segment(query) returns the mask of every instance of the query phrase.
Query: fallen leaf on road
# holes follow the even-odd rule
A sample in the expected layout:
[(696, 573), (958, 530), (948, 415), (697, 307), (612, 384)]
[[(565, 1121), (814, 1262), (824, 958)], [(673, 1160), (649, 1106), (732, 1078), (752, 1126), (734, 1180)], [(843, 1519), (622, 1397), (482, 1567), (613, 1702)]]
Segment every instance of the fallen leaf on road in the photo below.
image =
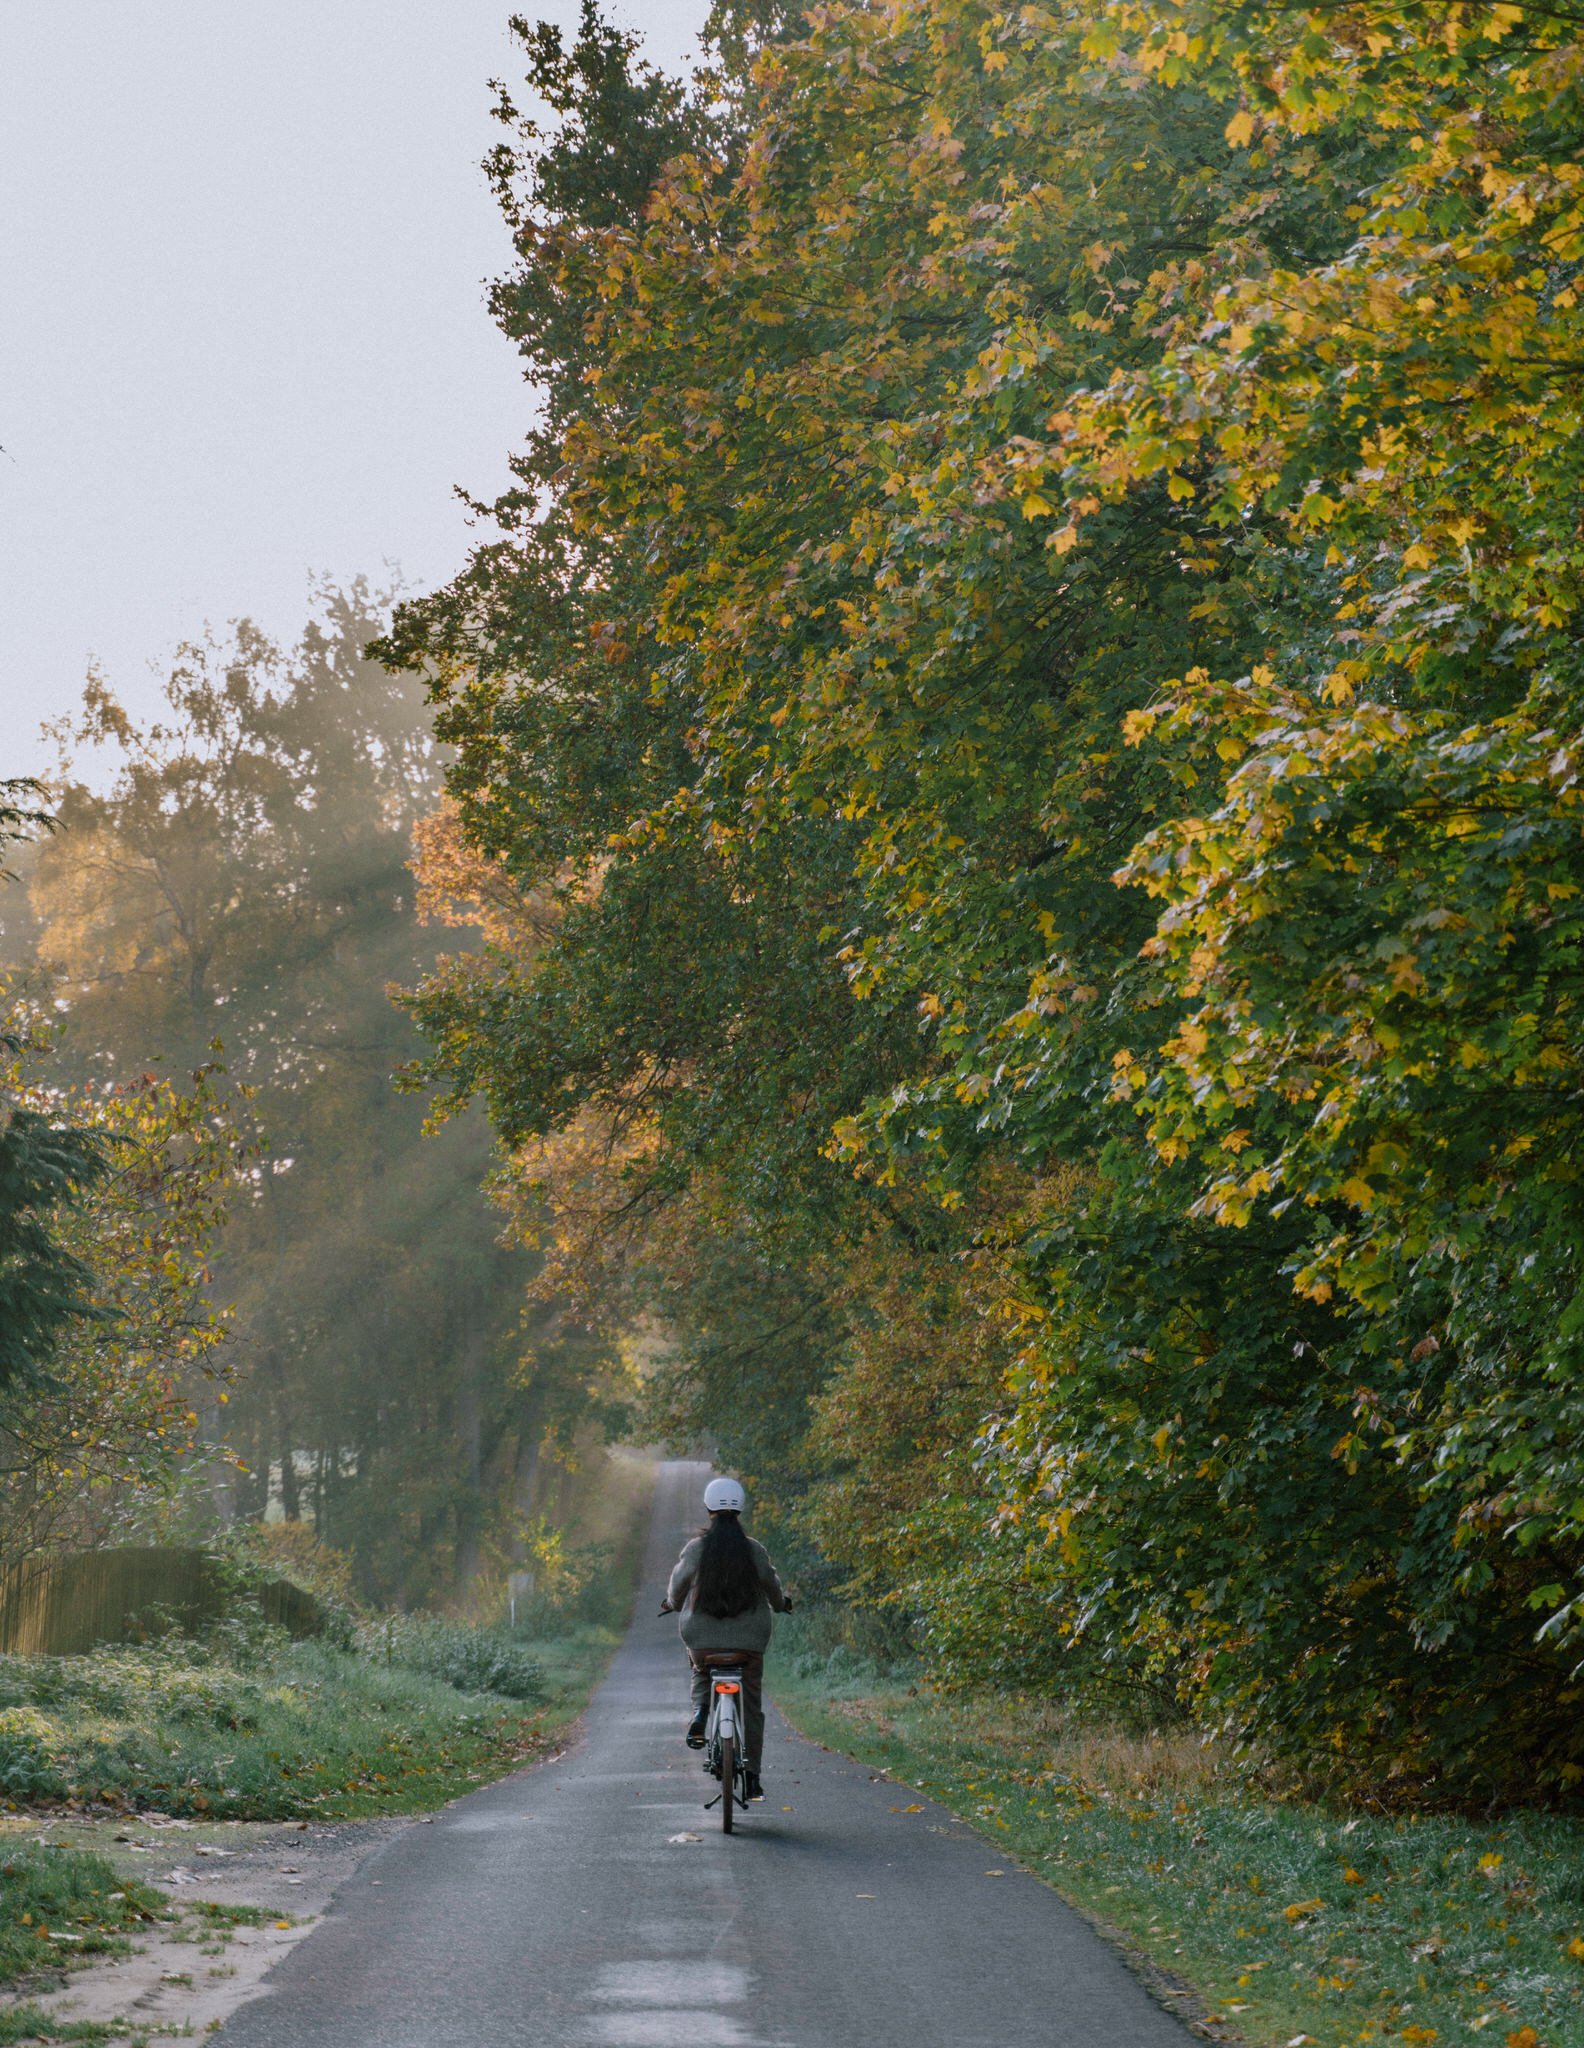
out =
[(874, 1900), (877, 1895), (867, 1894), (856, 1894), (855, 1898), (861, 1900)]
[(289, 1920), (281, 1919), (274, 1923), (275, 1927), (280, 1930), (289, 1930), (292, 1924)]
[(1001, 1877), (1006, 1874), (1004, 1870), (998, 1869), (991, 1869), (984, 1872), (987, 1877)]
[(917, 1803), (902, 1807), (894, 1806), (889, 1809), (892, 1813), (912, 1814), (921, 1813), (924, 1809), (922, 1805)]
[(693, 1832), (684, 1831), (668, 1838), (669, 1844), (683, 1844), (701, 1842), (702, 1836)]

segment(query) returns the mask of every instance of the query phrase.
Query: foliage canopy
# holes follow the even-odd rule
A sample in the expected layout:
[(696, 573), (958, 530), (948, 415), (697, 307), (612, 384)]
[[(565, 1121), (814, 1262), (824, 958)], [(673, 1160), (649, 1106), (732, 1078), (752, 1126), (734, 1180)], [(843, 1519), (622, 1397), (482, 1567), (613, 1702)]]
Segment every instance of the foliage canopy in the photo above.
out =
[(712, 60), (681, 93), (588, 11), (578, 44), (529, 33), (530, 84), (558, 125), (519, 121), (493, 163), (521, 257), (494, 304), (546, 398), (493, 541), (447, 591), (403, 608), (384, 653), (430, 673), (462, 831), (519, 888), (557, 906), (545, 943), (420, 994), (431, 1080), (455, 1101), (481, 1091), (528, 1184), (576, 1129), (603, 1136), (602, 1215), (631, 1235), (622, 1279), (681, 1331), (669, 1410), (805, 1494), (820, 1543), (860, 1586), (908, 1605), (946, 1665), (1003, 1648), (1052, 1679), (1170, 1680), (1191, 1709), (1440, 1794), (1570, 1790), (1584, 1775), (1570, 1676), (1583, 1620), (1578, 1186), (1579, 268), (1584, 249), (1577, 25), (1542, 8), (1341, 7), (836, 1), (789, 25), (721, 15)]

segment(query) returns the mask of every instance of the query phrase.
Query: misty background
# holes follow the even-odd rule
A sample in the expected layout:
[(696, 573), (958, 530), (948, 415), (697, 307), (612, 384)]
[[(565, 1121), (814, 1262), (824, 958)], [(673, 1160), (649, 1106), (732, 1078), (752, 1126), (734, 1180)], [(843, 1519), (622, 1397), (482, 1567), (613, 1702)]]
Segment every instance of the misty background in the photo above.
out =
[[(267, 10), (220, 9), (204, 0), (68, 0), (54, 8), (7, 8), (0, 19), (0, 236), (7, 283), (0, 311), (0, 683), (7, 774), (40, 772), (54, 760), (37, 727), (72, 707), (95, 660), (135, 713), (158, 702), (158, 663), (205, 624), (247, 615), (288, 641), (302, 626), (311, 575), (434, 585), (459, 567), (471, 539), (456, 485), (489, 499), (502, 487), (527, 414), (515, 353), (487, 318), (482, 287), (511, 253), (478, 164), (496, 137), (488, 80), (515, 75), (506, 0), (278, 0)], [(615, 15), (642, 33), (649, 56), (674, 68), (685, 63), (705, 11), (699, 0), (629, 0)], [(573, 0), (523, 10), (574, 27)]]

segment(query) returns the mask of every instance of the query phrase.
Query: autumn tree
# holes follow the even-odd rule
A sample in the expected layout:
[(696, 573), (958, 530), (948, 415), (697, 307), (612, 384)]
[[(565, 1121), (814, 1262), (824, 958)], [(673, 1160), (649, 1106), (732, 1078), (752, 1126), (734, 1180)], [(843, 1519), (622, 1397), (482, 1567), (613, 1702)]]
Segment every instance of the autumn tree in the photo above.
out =
[(13, 1113), (93, 1142), (94, 1173), (77, 1179), (75, 1199), (54, 1226), (76, 1281), (71, 1314), (55, 1338), (45, 1367), (0, 1403), (0, 1562), (10, 1568), (48, 1550), (148, 1537), (195, 1510), (200, 1524), (220, 1455), (200, 1434), (200, 1409), (225, 1399), (234, 1375), (226, 1311), (209, 1296), (210, 1256), (247, 1166), (245, 1142), (229, 1115), (220, 1075), (205, 1069), (184, 1084), (145, 1073), (119, 1081), (60, 1088), (54, 1033), (25, 995), (10, 995), (3, 1018), (6, 1046), (0, 1082)]
[[(1051, 1682), (1164, 1684), (1188, 1710), (1436, 1792), (1565, 1790), (1584, 1775), (1569, 1678), (1578, 1560), (1574, 1027), (1579, 423), (1571, 353), (1582, 195), (1561, 137), (1577, 109), (1579, 44), (1568, 19), (1536, 11), (1109, 5), (1000, 11), (971, 0), (836, 6), (766, 30), (732, 14), (688, 92), (655, 75), (591, 13), (571, 51), (548, 29), (529, 39), (530, 82), (560, 125), (518, 122), (494, 165), (521, 256), (494, 303), (546, 399), (493, 541), (449, 589), (402, 611), (385, 653), (429, 672), (470, 843), (562, 910), (542, 949), (419, 997), (436, 1087), (484, 1099), (515, 1154), (592, 1126), (633, 1135), (605, 1208), (645, 1224), (630, 1262), (688, 1339), (670, 1384), (679, 1419), (729, 1410), (733, 1356), (766, 1364), (738, 1386), (809, 1500), (884, 1500), (851, 1572), (902, 1586), (949, 1656), (1003, 1642)], [(903, 1456), (888, 1482), (858, 1446), (867, 1426), (922, 1447), (943, 1413), (952, 1513), (921, 1529)], [(907, 1326), (891, 1274), (951, 1296), (905, 1346), (873, 1341), (865, 1322)], [(780, 1299), (809, 1314), (810, 1343), (745, 1351)], [(689, 1208), (711, 1224), (710, 1256), (679, 1258), (671, 1224)], [(1007, 1341), (962, 1341), (982, 1313)], [(939, 1330), (963, 1364), (930, 1368)]]

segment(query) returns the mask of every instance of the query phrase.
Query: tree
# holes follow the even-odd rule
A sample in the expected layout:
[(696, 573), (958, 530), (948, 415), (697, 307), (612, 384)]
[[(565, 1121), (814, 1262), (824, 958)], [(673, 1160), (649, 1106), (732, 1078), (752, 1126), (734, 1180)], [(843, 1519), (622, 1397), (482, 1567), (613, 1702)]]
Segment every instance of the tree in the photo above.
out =
[[(380, 601), (361, 587), (327, 594), (296, 648), (279, 649), (247, 625), (182, 650), (166, 684), (166, 710), (146, 725), (131, 719), (103, 679), (91, 679), (79, 714), (61, 724), (60, 830), (29, 876), (40, 955), (66, 1008), (65, 1072), (125, 1087), (146, 1071), (199, 1070), (220, 1040), (233, 1086), (246, 1089), (258, 1158), (215, 1265), (215, 1298), (235, 1305), (234, 1351), (244, 1374), (223, 1417), (216, 1397), (200, 1405), (204, 1433), (241, 1454), (226, 1496), (233, 1513), (311, 1518), (326, 1539), (353, 1552), (365, 1590), (384, 1599), (469, 1601), (479, 1575), (508, 1563), (523, 1514), (521, 1472), (533, 1468), (539, 1442), (530, 1382), (541, 1361), (581, 1342), (544, 1317), (520, 1327), (529, 1260), (505, 1245), (479, 1186), (491, 1167), (488, 1131), (475, 1115), (425, 1140), (419, 1107), (394, 1089), (393, 1074), (421, 1048), (387, 991), (431, 966), (435, 951), (415, 918), (411, 835), (438, 800), (439, 759), (416, 681), (392, 678), (362, 654), (381, 617)], [(107, 766), (90, 782), (78, 765), (95, 748)]]
[[(43, 1107), (29, 1106), (8, 1085), (0, 1089), (0, 1342), (0, 1396), (39, 1382), (58, 1337), (86, 1310), (91, 1275), (59, 1235), (58, 1217), (102, 1177), (107, 1162), (95, 1134)], [(53, 820), (35, 801), (42, 794), (33, 781), (0, 781), (0, 846), (50, 828)], [(0, 1057), (15, 1063), (27, 1041), (15, 1028), (0, 1029)], [(0, 881), (16, 879), (7, 871), (0, 871)]]
[(11, 1388), (0, 1414), (0, 1561), (9, 1567), (65, 1543), (89, 1546), (155, 1528), (159, 1516), (206, 1485), (214, 1455), (198, 1435), (199, 1406), (225, 1394), (234, 1370), (224, 1345), (230, 1318), (209, 1299), (209, 1249), (241, 1182), (246, 1156), (212, 1069), (201, 1070), (186, 1089), (149, 1074), (65, 1092), (38, 1078), (37, 1061), (54, 1068), (53, 1048), (33, 1006), (13, 995), (4, 1014), (6, 1053), (0, 1084), (15, 1110), (47, 1130), (67, 1126), (91, 1144), (95, 1173), (74, 1183), (75, 1198), (58, 1223), (59, 1249), (79, 1283), (70, 1314), (54, 1338), (46, 1370)]
[[(401, 611), (385, 653), (430, 668), (463, 833), (560, 915), (540, 949), (421, 993), (430, 1080), (459, 1100), (481, 1092), (514, 1154), (591, 1130), (631, 1141), (598, 1199), (644, 1227), (629, 1267), (688, 1335), (669, 1386), (678, 1419), (717, 1413), (734, 1358), (760, 1358), (781, 1466), (803, 1484), (867, 1468), (850, 1435), (906, 1387), (864, 1331), (889, 1311), (884, 1269), (995, 1274), (950, 1290), (942, 1331), (979, 1297), (1012, 1332), (997, 1388), (968, 1371), (953, 1427), (951, 1541), (919, 1528), (899, 1482), (864, 1546), (929, 1618), (969, 1603), (959, 1640), (1047, 1641), (1046, 1672), (1162, 1678), (1193, 1711), (1457, 1796), (1584, 1779), (1568, 1676), (1577, 1569), (1574, 1094), (1577, 378), (1555, 343), (1577, 324), (1580, 181), (1558, 139), (1577, 103), (1577, 39), (1559, 16), (1101, 4), (1075, 14), (934, 0), (911, 10), (822, 7), (799, 32), (735, 25), (685, 100), (588, 17), (577, 50), (531, 40), (532, 81), (564, 121), (523, 130), (496, 161), (522, 258), (494, 303), (548, 400), (491, 544), (449, 589)], [(780, 1300), (818, 1307), (816, 1353), (760, 1345)], [(715, 1224), (710, 1256), (678, 1259), (668, 1223), (691, 1210)], [(922, 1443), (940, 1390), (923, 1371), (912, 1391)]]

